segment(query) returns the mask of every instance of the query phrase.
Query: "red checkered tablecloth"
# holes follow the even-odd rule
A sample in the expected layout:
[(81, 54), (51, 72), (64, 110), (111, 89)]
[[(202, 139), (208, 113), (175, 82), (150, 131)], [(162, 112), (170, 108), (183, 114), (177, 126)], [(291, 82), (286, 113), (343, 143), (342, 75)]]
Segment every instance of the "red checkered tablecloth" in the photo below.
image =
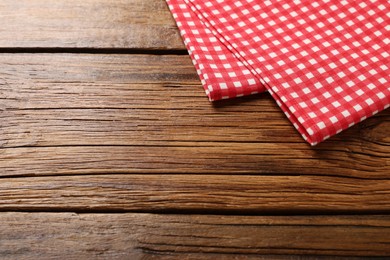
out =
[(258, 93), (267, 90), (306, 141), (314, 145), (367, 118), (389, 107), (390, 103), (390, 4), (389, 0), (351, 1), (330, 0), (310, 1), (296, 0), (292, 1), (282, 0), (275, 1), (245, 0), (234, 1), (224, 0), (205, 1), (199, 0), (167, 0), (210, 101)]

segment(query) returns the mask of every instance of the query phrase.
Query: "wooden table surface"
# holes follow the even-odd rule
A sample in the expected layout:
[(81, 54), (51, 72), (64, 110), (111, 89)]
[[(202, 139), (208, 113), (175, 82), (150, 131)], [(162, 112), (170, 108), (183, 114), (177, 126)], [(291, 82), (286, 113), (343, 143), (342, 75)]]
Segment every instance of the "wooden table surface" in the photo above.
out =
[(377, 256), (390, 256), (390, 111), (386, 110), (315, 147), (305, 143), (268, 94), (264, 94), (211, 104), (207, 99), (164, 0), (1, 0), (0, 8), (0, 259), (41, 259), (66, 257), (70, 259), (233, 259), (267, 257), (290, 259), (301, 259), (306, 257)]

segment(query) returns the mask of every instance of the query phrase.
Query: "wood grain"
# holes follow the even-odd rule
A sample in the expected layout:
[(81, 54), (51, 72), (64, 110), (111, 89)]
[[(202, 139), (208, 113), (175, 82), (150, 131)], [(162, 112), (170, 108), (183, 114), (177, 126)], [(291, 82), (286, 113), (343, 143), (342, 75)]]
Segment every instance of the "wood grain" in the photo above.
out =
[(187, 56), (140, 55), (24, 54), (0, 54), (3, 64), (0, 70), (1, 127), (0, 132), (0, 176), (17, 176), (109, 173), (170, 173), (273, 174), (329, 175), (379, 179), (388, 179), (390, 171), (390, 110), (384, 111), (378, 115), (313, 148), (307, 145), (267, 94), (213, 104), (207, 101), (191, 62)]
[(255, 214), (330, 213), (365, 213), (390, 212), (390, 180), (366, 180), (347, 178), (304, 176), (243, 176), (199, 175), (115, 175), (111, 174), (95, 176), (73, 176), (30, 178), (2, 178), (0, 184), (0, 211), (63, 211), (86, 212), (182, 212), (211, 213), (215, 214), (226, 213), (242, 214), (246, 213)]
[(220, 255), (236, 259), (238, 254), (253, 256), (266, 255), (303, 255), (390, 256), (390, 216), (316, 216), (264, 217), (193, 215), (110, 214), (85, 214), (79, 215), (67, 213), (0, 213), (0, 257), (5, 260), (16, 256), (20, 259), (55, 258), (66, 255), (68, 259), (102, 258), (119, 259), (137, 259), (154, 256), (181, 258), (202, 252), (202, 256)]
[[(0, 16), (2, 20), (0, 48), (0, 259), (101, 259), (313, 259), (327, 259), (331, 256), (390, 256), (390, 215), (350, 215), (355, 214), (387, 214), (390, 210), (390, 110), (385, 111), (313, 148), (306, 144), (267, 94), (210, 104), (207, 100), (190, 60), (186, 53), (178, 31), (164, 0), (83, 0), (22, 0), (18, 1), (4, 0), (0, 2)], [(283, 214), (296, 216), (244, 216), (248, 214)]]
[(144, 49), (154, 50), (185, 49), (177, 30), (173, 19), (164, 0), (117, 0), (113, 1), (101, 0), (58, 0), (54, 1), (36, 0), (21, 0), (17, 1), (3, 0), (0, 4), (0, 15), (2, 22), (0, 29), (0, 48), (88, 48), (92, 49), (111, 48)]

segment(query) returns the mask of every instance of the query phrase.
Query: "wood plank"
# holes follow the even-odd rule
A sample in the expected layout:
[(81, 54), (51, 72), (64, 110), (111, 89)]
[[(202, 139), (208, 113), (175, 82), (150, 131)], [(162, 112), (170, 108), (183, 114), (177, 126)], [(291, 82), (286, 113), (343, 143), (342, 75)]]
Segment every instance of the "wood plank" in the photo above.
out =
[(58, 0), (49, 2), (44, 0), (21, 0), (17, 1), (3, 0), (0, 3), (0, 15), (2, 22), (0, 29), (0, 48), (105, 48), (158, 49), (162, 50), (175, 49), (185, 49), (173, 19), (164, 0), (117, 0), (113, 1), (101, 0), (86, 0), (82, 1), (72, 0)]
[(255, 176), (189, 175), (117, 175), (111, 174), (95, 176), (64, 176), (32, 178), (2, 178), (0, 184), (0, 211), (63, 211), (86, 212), (175, 212), (210, 213), (217, 214), (229, 212), (234, 214), (293, 213), (365, 213), (390, 212), (390, 180), (366, 180), (350, 178), (306, 176)]
[(230, 259), (241, 256), (280, 255), (312, 255), (365, 256), (390, 256), (390, 216), (292, 216), (286, 217), (264, 216), (252, 216), (172, 215), (131, 214), (94, 214), (48, 213), (0, 213), (0, 258), (5, 259), (19, 259), (56, 258), (66, 255), (68, 259), (100, 258), (121, 259), (138, 259), (142, 257), (160, 257), (180, 259), (198, 253), (204, 254), (208, 258), (213, 256), (218, 258), (219, 254)]
[(390, 170), (390, 111), (386, 110), (374, 117), (313, 148), (306, 144), (267, 94), (218, 103), (213, 105), (207, 101), (191, 62), (187, 56), (49, 54), (0, 54), (3, 64), (0, 70), (0, 117), (1, 121), (0, 136), (0, 176), (112, 173), (219, 173), (335, 175), (367, 178), (388, 179)]

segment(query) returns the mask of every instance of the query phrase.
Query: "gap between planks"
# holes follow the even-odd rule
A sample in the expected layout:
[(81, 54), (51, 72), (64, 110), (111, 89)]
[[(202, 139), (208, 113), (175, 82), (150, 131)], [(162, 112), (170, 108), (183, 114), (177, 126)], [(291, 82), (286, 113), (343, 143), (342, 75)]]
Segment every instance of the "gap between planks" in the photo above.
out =
[(9, 48), (0, 47), (0, 53), (18, 54), (19, 53), (32, 53), (49, 54), (47, 53), (56, 54), (54, 53), (61, 54), (65, 53), (72, 54), (113, 54), (136, 55), (183, 55), (188, 56), (188, 51), (185, 49), (154, 49), (132, 48), (64, 48), (60, 47), (56, 48), (43, 48), (35, 47), (29, 48), (7, 47)]

